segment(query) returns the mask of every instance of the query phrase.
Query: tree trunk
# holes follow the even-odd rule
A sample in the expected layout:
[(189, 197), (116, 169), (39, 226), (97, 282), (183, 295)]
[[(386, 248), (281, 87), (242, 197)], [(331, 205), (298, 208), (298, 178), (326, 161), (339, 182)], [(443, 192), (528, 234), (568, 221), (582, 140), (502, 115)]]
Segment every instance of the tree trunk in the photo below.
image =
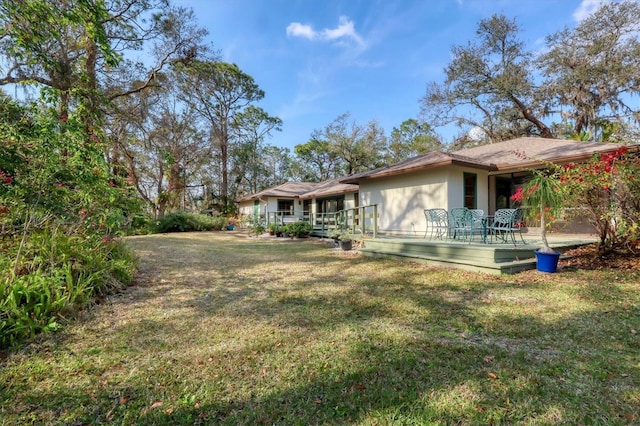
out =
[(549, 246), (546, 234), (546, 221), (545, 210), (544, 206), (540, 206), (540, 211), (541, 215), (540, 216), (541, 236), (543, 247), (538, 252), (545, 253), (554, 253), (554, 250)]
[(551, 139), (555, 139), (555, 138), (550, 128), (545, 125), (545, 124), (532, 114), (530, 109), (521, 101), (513, 95), (510, 95), (511, 98), (521, 112), (524, 118), (533, 124), (540, 132), (540, 136)]

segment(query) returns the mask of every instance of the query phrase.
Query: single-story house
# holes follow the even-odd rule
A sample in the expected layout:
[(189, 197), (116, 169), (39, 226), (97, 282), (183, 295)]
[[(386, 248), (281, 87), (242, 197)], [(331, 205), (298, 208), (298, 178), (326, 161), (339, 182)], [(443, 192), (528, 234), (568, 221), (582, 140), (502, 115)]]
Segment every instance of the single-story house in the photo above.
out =
[(358, 205), (358, 185), (339, 182), (338, 178), (318, 183), (308, 182), (288, 182), (239, 199), (237, 201), (240, 214), (250, 216), (259, 216), (265, 218), (268, 222), (277, 218), (287, 221), (309, 220), (315, 222), (312, 218), (317, 218), (323, 215), (335, 213), (342, 210), (352, 208)]
[(286, 183), (243, 197), (237, 200), (239, 211), (241, 215), (267, 217), (270, 212), (274, 213), (279, 212), (283, 215), (295, 217), (303, 217), (304, 213), (304, 208), (300, 196), (316, 188), (320, 184), (311, 182), (286, 182)]
[(320, 215), (326, 213), (335, 213), (342, 210), (354, 208), (359, 205), (358, 188), (358, 184), (341, 183), (339, 179), (332, 179), (320, 183), (312, 190), (300, 196), (309, 207), (306, 211), (311, 215)]
[[(450, 210), (457, 207), (465, 207), (484, 210), (489, 215), (498, 209), (512, 207), (510, 197), (529, 175), (531, 169), (544, 167), (550, 163), (561, 164), (588, 160), (594, 153), (614, 151), (624, 145), (609, 143), (585, 142), (526, 137), (515, 139), (447, 153), (441, 152), (432, 152), (381, 168), (353, 175), (339, 181), (343, 183), (358, 185), (358, 205), (377, 205), (379, 233), (410, 235), (420, 235), (424, 233), (426, 224), (424, 209), (439, 208)], [(639, 151), (640, 145), (627, 146), (632, 150)]]

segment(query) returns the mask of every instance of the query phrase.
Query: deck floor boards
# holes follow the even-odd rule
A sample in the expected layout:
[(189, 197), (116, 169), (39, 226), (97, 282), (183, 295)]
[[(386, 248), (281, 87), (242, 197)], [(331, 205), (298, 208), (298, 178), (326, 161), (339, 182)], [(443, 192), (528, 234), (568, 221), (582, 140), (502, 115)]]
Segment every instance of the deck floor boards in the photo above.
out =
[[(359, 250), (364, 256), (412, 261), (440, 266), (485, 272), (494, 274), (515, 273), (529, 269), (535, 269), (536, 264), (534, 251), (542, 246), (539, 236), (529, 234), (525, 239), (525, 244), (496, 243), (488, 244), (477, 241), (468, 242), (449, 240), (444, 241), (423, 239), (416, 237), (402, 237), (386, 236), (373, 239), (364, 239), (363, 246)], [(561, 252), (568, 249), (595, 242), (595, 238), (587, 235), (579, 235), (560, 234), (548, 236), (550, 246)]]

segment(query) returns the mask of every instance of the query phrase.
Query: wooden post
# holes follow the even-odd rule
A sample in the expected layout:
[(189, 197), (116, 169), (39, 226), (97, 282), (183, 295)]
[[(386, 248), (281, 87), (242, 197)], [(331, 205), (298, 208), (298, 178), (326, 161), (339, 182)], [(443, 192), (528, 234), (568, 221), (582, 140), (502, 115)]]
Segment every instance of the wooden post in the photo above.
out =
[(377, 238), (378, 223), (377, 222), (378, 215), (377, 208), (377, 204), (374, 204), (373, 207), (373, 237), (374, 239)]

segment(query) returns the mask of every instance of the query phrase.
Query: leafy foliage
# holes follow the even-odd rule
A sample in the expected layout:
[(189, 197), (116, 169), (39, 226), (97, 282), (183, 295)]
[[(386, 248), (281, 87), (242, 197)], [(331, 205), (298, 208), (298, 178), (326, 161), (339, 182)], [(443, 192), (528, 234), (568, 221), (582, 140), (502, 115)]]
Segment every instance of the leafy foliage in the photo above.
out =
[(224, 216), (209, 216), (201, 214), (197, 214), (188, 212), (177, 212), (168, 214), (159, 219), (156, 227), (156, 231), (161, 233), (174, 232), (204, 231), (221, 230), (227, 225), (228, 219)]
[[(0, 348), (14, 344), (27, 337), (31, 337), (40, 332), (54, 331), (61, 328), (63, 319), (73, 315), (93, 298), (119, 291), (132, 280), (135, 261), (132, 255), (121, 241), (108, 239), (98, 240), (90, 240), (80, 235), (68, 235), (59, 229), (33, 233), (22, 248), (24, 261), (20, 270), (16, 274), (8, 267), (0, 277)], [(15, 246), (1, 257), (5, 262), (14, 255), (16, 248)]]
[(407, 119), (401, 123), (399, 127), (394, 127), (390, 135), (388, 146), (388, 162), (393, 163), (401, 161), (415, 156), (433, 151), (440, 151), (442, 148), (442, 144), (429, 124), (425, 123), (421, 123), (415, 119)]
[(636, 1), (603, 2), (598, 10), (572, 29), (566, 28), (547, 37), (548, 50), (537, 58), (537, 62), (546, 77), (540, 87), (546, 111), (563, 111), (562, 122), (572, 124), (571, 135), (587, 134), (605, 141), (623, 141), (633, 129), (632, 122), (638, 122), (638, 107), (628, 95), (639, 93), (638, 83), (640, 64), (640, 4)]
[(628, 153), (627, 148), (624, 147), (614, 151), (594, 155), (590, 161), (585, 163), (572, 163), (566, 164), (560, 177), (562, 184), (568, 192), (567, 205), (586, 218), (596, 229), (600, 238), (599, 249), (603, 251), (626, 249), (637, 251), (640, 238), (640, 158), (636, 155)]
[(553, 252), (548, 243), (546, 233), (548, 224), (547, 219), (553, 220), (557, 215), (567, 196), (566, 191), (559, 178), (557, 171), (551, 168), (543, 171), (536, 170), (533, 175), (527, 182), (524, 187), (520, 187), (515, 194), (511, 196), (512, 200), (523, 204), (528, 208), (527, 212), (530, 217), (532, 216), (540, 220), (541, 234), (543, 246), (540, 252)]
[(2, 317), (0, 343), (5, 345), (40, 331), (53, 329), (58, 317), (73, 308), (80, 306), (93, 296), (130, 281), (133, 264), (132, 257), (116, 240), (131, 223), (131, 217), (140, 211), (139, 205), (122, 185), (119, 179), (111, 174), (103, 155), (100, 135), (93, 131), (87, 131), (85, 124), (74, 116), (60, 119), (56, 113), (41, 107), (21, 108), (4, 98), (0, 110), (3, 117), (0, 126), (0, 139), (4, 142), (0, 149), (0, 226), (2, 233), (0, 260), (4, 270), (0, 275), (0, 304), (6, 308)]
[[(205, 54), (208, 49), (200, 43), (207, 31), (194, 25), (194, 13), (185, 8), (173, 6), (166, 0), (105, 0), (93, 1), (36, 0), (26, 2), (0, 1), (0, 54), (7, 62), (6, 75), (0, 77), (0, 85), (11, 84), (35, 85), (46, 88), (51, 101), (58, 104), (60, 113), (64, 117), (72, 110), (84, 110), (84, 114), (98, 116), (103, 109), (105, 99), (111, 100), (137, 92), (154, 85), (156, 75), (169, 64), (187, 62), (196, 56)], [(125, 53), (146, 52), (146, 62), (125, 59)]]
[(299, 168), (304, 171), (302, 175), (302, 180), (311, 181), (321, 181), (368, 170), (383, 165), (385, 161), (385, 154), (387, 150), (387, 141), (383, 130), (376, 121), (371, 121), (364, 126), (352, 121), (349, 112), (340, 115), (323, 129), (314, 131), (309, 142), (295, 147), (295, 151), (300, 161)]
[(445, 69), (446, 77), (444, 84), (430, 83), (425, 96), (422, 101), (422, 112), (427, 121), (439, 126), (454, 123), (464, 128), (479, 128), (489, 140), (502, 140), (525, 135), (538, 135), (552, 138), (551, 130), (537, 118), (543, 113), (535, 96), (535, 87), (531, 70), (531, 55), (525, 49), (524, 44), (518, 37), (519, 28), (515, 20), (510, 20), (501, 15), (493, 15), (491, 18), (480, 20), (474, 41), (465, 46), (454, 46), (452, 50), (453, 60)]
[[(422, 117), (435, 126), (454, 124), (468, 132), (474, 130), (483, 137), (481, 142), (497, 141), (522, 136), (588, 138), (596, 140), (623, 141), (638, 135), (639, 111), (631, 99), (640, 92), (637, 82), (639, 78), (640, 41), (639, 37), (640, 3), (633, 0), (625, 0), (617, 2), (602, 2), (595, 12), (572, 29), (567, 28), (547, 37), (547, 48), (534, 52), (526, 49), (520, 37), (520, 28), (515, 20), (499, 14), (480, 21), (475, 38), (466, 45), (452, 47), (452, 60), (445, 70), (446, 77), (444, 83), (430, 82), (422, 102)], [(459, 140), (467, 143), (479, 141), (471, 139), (468, 134)]]
[(293, 237), (308, 237), (313, 230), (312, 225), (308, 222), (301, 221), (295, 222), (287, 225), (287, 232)]

